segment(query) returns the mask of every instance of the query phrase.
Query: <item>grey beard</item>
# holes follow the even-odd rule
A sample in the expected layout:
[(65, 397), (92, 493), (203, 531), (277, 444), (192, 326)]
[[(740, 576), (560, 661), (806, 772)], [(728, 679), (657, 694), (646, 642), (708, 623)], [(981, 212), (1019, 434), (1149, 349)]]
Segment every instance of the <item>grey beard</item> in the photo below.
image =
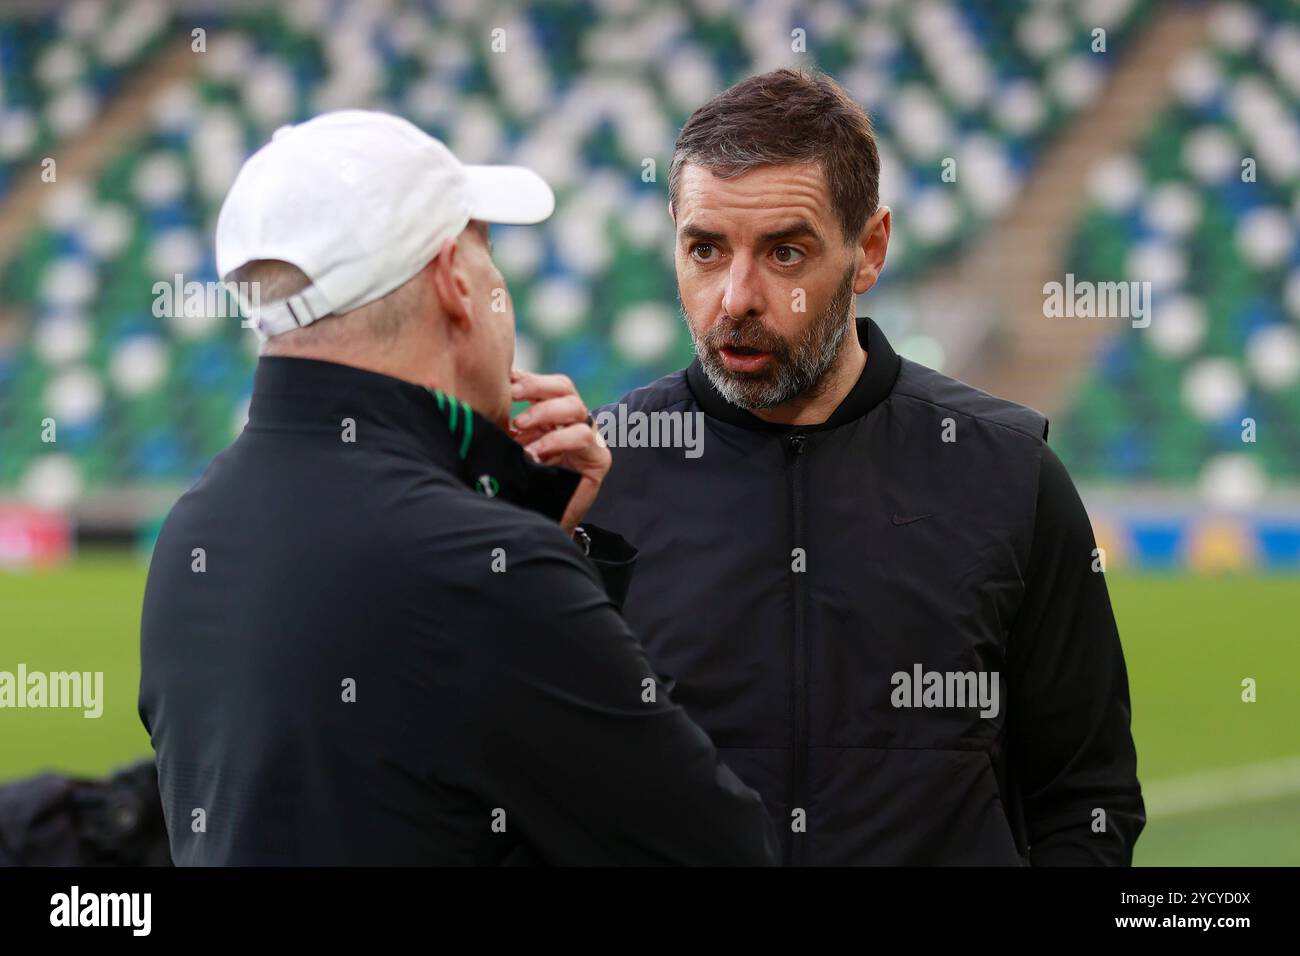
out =
[(707, 377), (717, 392), (730, 404), (746, 409), (763, 409), (778, 406), (800, 397), (816, 397), (826, 386), (825, 377), (838, 355), (848, 330), (849, 311), (853, 303), (852, 274), (850, 270), (824, 310), (787, 350), (788, 358), (774, 354), (775, 375), (767, 380), (733, 375), (710, 348), (698, 338), (688, 322), (696, 352)]

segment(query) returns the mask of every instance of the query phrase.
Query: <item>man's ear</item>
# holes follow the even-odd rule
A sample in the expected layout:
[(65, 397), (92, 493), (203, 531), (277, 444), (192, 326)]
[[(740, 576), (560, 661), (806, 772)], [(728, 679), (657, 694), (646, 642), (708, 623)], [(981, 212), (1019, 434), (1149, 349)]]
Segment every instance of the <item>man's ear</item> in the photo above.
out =
[(469, 278), (464, 267), (464, 258), (459, 249), (458, 242), (455, 238), (446, 240), (430, 264), (432, 285), (436, 301), (442, 313), (454, 327), (464, 328), (472, 321), (472, 303)]
[(857, 265), (854, 277), (854, 293), (863, 294), (875, 285), (884, 266), (891, 228), (891, 212), (889, 207), (881, 205), (869, 218), (860, 233), (855, 254)]

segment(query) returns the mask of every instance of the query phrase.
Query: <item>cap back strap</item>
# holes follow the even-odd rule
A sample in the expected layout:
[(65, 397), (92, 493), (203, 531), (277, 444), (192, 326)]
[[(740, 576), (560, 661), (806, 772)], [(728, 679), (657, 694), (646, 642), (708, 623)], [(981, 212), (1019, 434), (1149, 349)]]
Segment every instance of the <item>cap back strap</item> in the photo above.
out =
[(273, 336), (304, 327), (332, 313), (331, 307), (319, 289), (314, 284), (282, 300), (265, 305), (246, 305), (247, 315), (251, 325), (264, 335)]

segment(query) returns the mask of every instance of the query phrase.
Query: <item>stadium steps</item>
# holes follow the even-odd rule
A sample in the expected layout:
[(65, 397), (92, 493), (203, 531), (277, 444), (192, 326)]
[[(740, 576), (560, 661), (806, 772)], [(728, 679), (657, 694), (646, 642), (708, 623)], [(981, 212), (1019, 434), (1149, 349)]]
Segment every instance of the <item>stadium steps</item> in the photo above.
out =
[[(0, 271), (18, 251), (24, 239), (37, 229), (50, 190), (59, 184), (94, 179), (100, 168), (123, 143), (130, 141), (148, 127), (153, 118), (148, 102), (157, 91), (192, 73), (198, 64), (188, 35), (172, 44), (127, 84), (111, 105), (89, 130), (55, 152), (57, 183), (44, 183), (39, 159), (28, 174), (0, 203)], [(0, 307), (0, 342), (15, 335), (23, 320), (22, 312)]]
[(956, 335), (945, 335), (950, 353), (963, 358), (954, 370), (961, 379), (1050, 415), (1060, 411), (1104, 338), (1131, 326), (1122, 319), (1048, 319), (1043, 316), (1043, 284), (1064, 279), (1064, 258), (1074, 225), (1087, 204), (1088, 173), (1103, 160), (1132, 146), (1170, 100), (1168, 81), (1170, 63), (1203, 40), (1206, 12), (1200, 8), (1177, 6), (1162, 11), (1123, 56), (1096, 102), (1072, 122), (1050, 147), (1006, 217), (958, 263), (928, 280), (918, 294), (921, 315), (932, 316)]

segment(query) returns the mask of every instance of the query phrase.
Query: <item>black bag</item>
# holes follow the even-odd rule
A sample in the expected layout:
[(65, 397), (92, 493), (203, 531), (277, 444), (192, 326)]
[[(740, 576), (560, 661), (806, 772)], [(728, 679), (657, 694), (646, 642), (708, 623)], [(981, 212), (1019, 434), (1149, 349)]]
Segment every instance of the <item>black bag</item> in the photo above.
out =
[(171, 866), (171, 862), (154, 761), (148, 760), (129, 766), (103, 781), (78, 779), (49, 773), (0, 786), (0, 866)]

